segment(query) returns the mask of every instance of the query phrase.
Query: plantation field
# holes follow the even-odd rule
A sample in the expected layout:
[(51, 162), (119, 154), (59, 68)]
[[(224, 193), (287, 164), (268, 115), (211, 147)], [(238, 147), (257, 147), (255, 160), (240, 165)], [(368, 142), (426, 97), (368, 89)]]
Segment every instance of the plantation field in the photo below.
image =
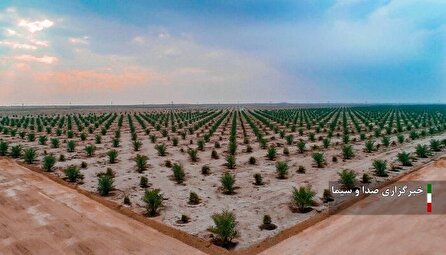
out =
[[(328, 208), (328, 181), (337, 181), (347, 189), (360, 184), (372, 186), (403, 174), (411, 168), (427, 163), (432, 156), (444, 150), (446, 143), (446, 106), (440, 105), (322, 106), (250, 106), (175, 107), (153, 108), (138, 107), (106, 108), (85, 107), (73, 109), (33, 109), (0, 111), (0, 155), (5, 155), (36, 166), (86, 190), (97, 193), (134, 211), (173, 227), (223, 246), (239, 249), (246, 248), (314, 216)], [(221, 233), (215, 223), (222, 219), (229, 221), (235, 217), (236, 231)], [(269, 215), (272, 222), (261, 225), (265, 215)]]

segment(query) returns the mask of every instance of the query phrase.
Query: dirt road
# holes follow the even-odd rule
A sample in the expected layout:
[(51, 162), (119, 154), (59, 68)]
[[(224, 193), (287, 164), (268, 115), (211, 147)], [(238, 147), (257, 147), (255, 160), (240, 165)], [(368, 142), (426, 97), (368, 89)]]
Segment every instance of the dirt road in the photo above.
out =
[[(262, 255), (278, 254), (282, 255), (309, 254), (359, 254), (363, 255), (370, 254), (393, 255), (446, 254), (446, 215), (346, 215), (333, 216), (274, 246), (264, 251)], [(427, 180), (432, 181), (446, 181), (446, 159), (444, 158), (405, 177), (401, 181)], [(384, 208), (390, 205), (381, 201), (370, 203), (373, 198), (369, 197), (352, 206), (346, 210), (366, 210), (373, 205), (375, 211), (378, 206)], [(434, 199), (435, 206), (446, 207), (446, 200), (435, 199), (440, 194), (436, 193)], [(411, 205), (407, 203), (398, 205), (410, 207)], [(446, 193), (440, 196), (445, 197)]]
[(50, 180), (45, 177), (20, 166), (12, 160), (0, 159), (0, 254), (140, 254), (205, 254), (200, 251), (161, 233), (141, 223), (112, 210), (64, 186)]

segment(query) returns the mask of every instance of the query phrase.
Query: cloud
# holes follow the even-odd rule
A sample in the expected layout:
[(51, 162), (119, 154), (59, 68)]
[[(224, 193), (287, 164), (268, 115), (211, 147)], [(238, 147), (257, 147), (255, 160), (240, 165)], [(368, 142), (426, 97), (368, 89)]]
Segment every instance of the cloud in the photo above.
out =
[(33, 75), (37, 82), (42, 82), (51, 86), (61, 93), (74, 92), (97, 91), (120, 90), (134, 86), (138, 86), (144, 84), (160, 83), (164, 78), (162, 75), (152, 70), (137, 68), (127, 68), (129, 69), (107, 71), (105, 70), (77, 70), (51, 71)]
[(69, 38), (69, 42), (74, 45), (87, 45), (89, 44), (89, 40), (87, 39), (90, 39), (86, 36), (82, 37), (71, 37)]
[(25, 27), (29, 32), (34, 33), (40, 31), (41, 31), (54, 25), (54, 22), (50, 20), (47, 19), (39, 21), (30, 22), (24, 19), (19, 21), (18, 26), (23, 27)]
[(170, 38), (171, 36), (167, 31), (163, 31), (158, 34), (158, 38), (162, 39), (165, 38)]
[(4, 46), (9, 47), (15, 49), (19, 49), (34, 50), (38, 48), (35, 45), (25, 44), (24, 44), (11, 41), (0, 41), (0, 46)]
[(4, 29), (6, 30), (6, 34), (9, 36), (17, 35), (17, 32), (14, 30), (10, 29), (6, 28), (8, 29)]
[(47, 64), (53, 64), (57, 62), (59, 58), (55, 57), (49, 56), (46, 55), (42, 57), (38, 57), (30, 55), (18, 55), (20, 56), (15, 56), (14, 59), (18, 61), (33, 62), (35, 62)]
[(132, 43), (139, 44), (143, 44), (145, 41), (143, 37), (141, 36), (137, 36), (132, 39)]
[[(195, 40), (191, 34), (185, 35), (163, 27), (151, 26), (140, 29), (99, 18), (79, 23), (78, 17), (66, 17), (58, 30), (45, 29), (54, 25), (31, 16), (24, 19), (17, 14), (11, 29), (23, 33), (23, 37), (12, 37), (10, 41), (22, 41), (39, 49), (38, 54), (19, 54), (13, 51), (8, 58), (6, 70), (13, 72), (15, 76), (9, 78), (8, 84), (14, 84), (14, 89), (5, 102), (12, 102), (20, 100), (49, 103), (66, 103), (67, 101), (107, 103), (111, 101), (129, 104), (144, 100), (159, 103), (170, 101), (193, 103), (204, 99), (208, 102), (266, 101), (278, 99), (291, 92), (281, 88), (283, 84), (288, 83), (288, 77), (273, 65), (260, 58), (235, 50), (229, 50), (222, 47), (214, 47)], [(74, 47), (70, 45), (88, 45), (88, 37), (79, 35), (95, 34), (95, 42), (106, 46), (99, 49), (94, 47)], [(43, 96), (35, 91), (44, 90), (48, 93)], [(68, 25), (72, 22), (78, 22), (75, 29)], [(0, 83), (7, 83), (3, 76)], [(61, 61), (64, 65), (53, 65)], [(20, 92), (26, 89), (26, 95)], [(116, 37), (116, 33), (124, 35)], [(271, 84), (278, 84), (274, 88)]]
[(48, 47), (49, 46), (49, 42), (47, 41), (43, 41), (34, 39), (30, 39), (30, 43), (31, 42), (35, 45), (44, 47)]

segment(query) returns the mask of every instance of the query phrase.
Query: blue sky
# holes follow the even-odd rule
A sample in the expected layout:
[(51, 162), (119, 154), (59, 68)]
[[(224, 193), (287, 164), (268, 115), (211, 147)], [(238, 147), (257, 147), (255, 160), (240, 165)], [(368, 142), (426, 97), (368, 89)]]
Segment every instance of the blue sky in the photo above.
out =
[(69, 102), (81, 104), (107, 104), (112, 101), (116, 104), (162, 103), (173, 101), (180, 103), (293, 102), (298, 103), (317, 102), (358, 102), (399, 103), (446, 102), (445, 41), (446, 2), (435, 0), (417, 1), (413, 0), (275, 1), (44, 1), (1, 1), (0, 6), (0, 82), (2, 104), (65, 104)]

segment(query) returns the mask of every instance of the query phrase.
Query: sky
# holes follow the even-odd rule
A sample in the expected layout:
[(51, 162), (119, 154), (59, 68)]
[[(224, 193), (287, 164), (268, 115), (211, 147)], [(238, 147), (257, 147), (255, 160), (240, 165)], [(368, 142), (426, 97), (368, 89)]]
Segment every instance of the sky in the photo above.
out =
[(263, 0), (189, 1), (60, 0), (16, 1), (2, 0), (0, 4), (0, 105), (99, 104), (225, 103), (255, 103), (278, 102), (303, 103), (446, 103), (446, 56), (444, 46), (446, 42), (446, 0), (310, 0), (288, 1), (283, 0), (267, 1)]

